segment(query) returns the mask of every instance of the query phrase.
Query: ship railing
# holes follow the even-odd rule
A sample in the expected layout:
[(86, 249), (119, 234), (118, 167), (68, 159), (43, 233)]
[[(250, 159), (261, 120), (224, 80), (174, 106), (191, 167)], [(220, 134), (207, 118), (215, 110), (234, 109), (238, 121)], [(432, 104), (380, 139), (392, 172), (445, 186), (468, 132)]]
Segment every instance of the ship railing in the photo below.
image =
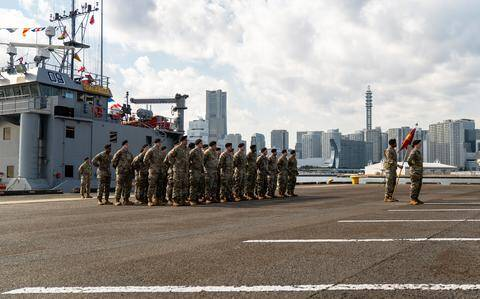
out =
[[(92, 85), (96, 85), (101, 86), (105, 88), (108, 88), (110, 79), (108, 76), (101, 76), (100, 74), (89, 72), (84, 72), (83, 75), (74, 74), (74, 81), (79, 82), (84, 78), (86, 74), (90, 75), (93, 78), (94, 82), (92, 82)], [(66, 71), (66, 69), (61, 69), (58, 65), (50, 64), (45, 64), (46, 68), (54, 71), (64, 73), (68, 75), (69, 75)]]
[(16, 114), (26, 112), (34, 112), (48, 114), (51, 112), (51, 103), (47, 98), (43, 97), (32, 97), (28, 95), (20, 95), (16, 96), (12, 96), (3, 98), (0, 101), (0, 115), (5, 115)]

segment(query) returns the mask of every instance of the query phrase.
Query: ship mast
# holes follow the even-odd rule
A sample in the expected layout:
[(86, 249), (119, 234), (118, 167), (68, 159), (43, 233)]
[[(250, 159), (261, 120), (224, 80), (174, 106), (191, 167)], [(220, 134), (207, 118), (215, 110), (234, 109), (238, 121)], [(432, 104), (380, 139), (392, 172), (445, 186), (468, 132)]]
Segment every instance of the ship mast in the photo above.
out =
[[(51, 22), (57, 21), (63, 28), (63, 21), (71, 18), (71, 24), (70, 41), (64, 43), (64, 45), (69, 46), (76, 48), (82, 49), (89, 48), (89, 46), (84, 44), (83, 43), (86, 28), (86, 24), (88, 21), (88, 16), (92, 13), (99, 10), (98, 5), (94, 6), (86, 3), (81, 6), (81, 10), (75, 9), (75, 0), (71, 0), (71, 10), (67, 15), (64, 10), (63, 14), (55, 13), (50, 19)], [(75, 66), (75, 60), (76, 54), (75, 49), (72, 49), (70, 53), (65, 55), (66, 57), (70, 56), (69, 75), (73, 81), (74, 78)], [(83, 17), (80, 22), (78, 30), (81, 30), (81, 41), (79, 42), (76, 41), (77, 26), (76, 17)], [(103, 38), (103, 23), (102, 25), (102, 40)], [(102, 57), (103, 55), (103, 44), (102, 46)], [(103, 75), (103, 65), (102, 68), (102, 77)]]
[(100, 35), (101, 33), (100, 40), (100, 85), (103, 86), (103, 7), (103, 0), (101, 0), (100, 15), (101, 13), (101, 30)]

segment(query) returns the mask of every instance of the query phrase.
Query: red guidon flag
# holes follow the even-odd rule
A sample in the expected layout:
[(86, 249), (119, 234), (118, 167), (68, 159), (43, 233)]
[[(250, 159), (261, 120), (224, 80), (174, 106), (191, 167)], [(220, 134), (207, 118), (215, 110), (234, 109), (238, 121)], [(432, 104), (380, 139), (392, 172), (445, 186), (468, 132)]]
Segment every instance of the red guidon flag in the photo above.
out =
[(89, 22), (92, 26), (95, 22), (94, 15), (92, 15), (89, 21)]
[(416, 131), (416, 128), (414, 128), (410, 130), (410, 131), (407, 135), (405, 139), (403, 140), (402, 145), (399, 151), (403, 150), (408, 148), (408, 147), (413, 141), (414, 136)]

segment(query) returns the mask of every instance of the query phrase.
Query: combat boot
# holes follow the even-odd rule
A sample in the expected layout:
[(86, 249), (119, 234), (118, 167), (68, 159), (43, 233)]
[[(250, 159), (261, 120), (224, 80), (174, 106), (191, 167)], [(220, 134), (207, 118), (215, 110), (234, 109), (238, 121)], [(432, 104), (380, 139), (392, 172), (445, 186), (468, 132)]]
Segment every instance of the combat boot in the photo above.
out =
[(106, 199), (104, 204), (107, 205), (112, 205), (112, 201), (111, 203), (108, 199)]
[(97, 204), (100, 205), (104, 205), (103, 201), (100, 199), (98, 199)]
[(172, 207), (177, 207), (182, 205), (180, 203), (176, 201), (172, 201)]
[(419, 201), (415, 199), (411, 199), (409, 203), (411, 205), (418, 205), (421, 203)]
[(119, 200), (120, 199), (116, 199), (114, 203), (115, 206), (120, 206), (121, 204)]
[(417, 200), (418, 204), (424, 204), (424, 202), (418, 199)]
[(188, 205), (193, 206), (199, 205), (197, 204), (199, 203), (195, 200), (189, 200), (188, 203)]
[(125, 202), (122, 204), (127, 205), (134, 205), (134, 203), (127, 199), (123, 201)]
[(392, 197), (388, 196), (385, 196), (384, 198), (384, 202), (393, 202), (394, 201)]
[(235, 202), (239, 202), (242, 201), (242, 198), (238, 196), (235, 196), (234, 199)]
[(89, 194), (87, 194), (86, 198), (91, 198), (93, 197)]
[(221, 196), (220, 203), (224, 203), (228, 202), (228, 201), (226, 197), (222, 197)]

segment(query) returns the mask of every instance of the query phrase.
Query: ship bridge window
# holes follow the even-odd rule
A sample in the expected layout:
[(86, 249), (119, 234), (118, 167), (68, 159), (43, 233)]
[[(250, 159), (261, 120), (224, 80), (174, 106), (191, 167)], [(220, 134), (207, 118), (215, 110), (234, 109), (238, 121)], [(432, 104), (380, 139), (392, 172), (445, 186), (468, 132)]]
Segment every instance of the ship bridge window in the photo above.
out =
[(38, 85), (36, 84), (32, 84), (30, 87), (31, 95), (34, 96), (34, 97), (39, 95), (38, 89)]
[(19, 86), (14, 86), (13, 88), (13, 92), (15, 96), (17, 96), (21, 95), (21, 90)]
[(29, 86), (27, 85), (22, 85), (21, 88), (22, 95), (30, 95), (30, 93)]
[(64, 176), (69, 178), (73, 178), (74, 169), (73, 165), (65, 165), (65, 171)]
[(6, 97), (10, 97), (13, 96), (13, 92), (11, 87), (7, 87), (5, 90), (5, 95)]
[(75, 137), (75, 127), (71, 126), (66, 126), (66, 130), (65, 137), (68, 138), (74, 139)]
[(1, 98), (5, 97), (5, 93), (4, 89), (0, 89), (0, 98)]
[(10, 166), (12, 165), (8, 166), (7, 165), (7, 170), (6, 172), (7, 178), (13, 178), (14, 176), (14, 166)]
[(9, 127), (4, 127), (3, 130), (3, 140), (11, 140), (11, 128)]

